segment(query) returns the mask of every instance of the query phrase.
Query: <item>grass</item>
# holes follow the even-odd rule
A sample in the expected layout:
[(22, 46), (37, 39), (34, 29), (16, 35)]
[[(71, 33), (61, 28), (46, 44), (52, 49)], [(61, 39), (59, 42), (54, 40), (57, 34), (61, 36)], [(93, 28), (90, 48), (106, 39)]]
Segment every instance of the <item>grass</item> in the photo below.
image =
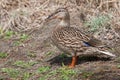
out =
[(31, 61), (27, 62), (18, 60), (19, 61), (16, 61), (12, 64), (15, 66), (23, 68), (28, 68), (36, 64), (37, 64), (37, 62)]
[(1, 28), (2, 26), (0, 24), (0, 35), (3, 34), (3, 29)]
[(2, 35), (3, 34), (5, 39), (9, 39), (13, 37), (14, 35), (14, 37), (18, 37), (20, 41), (24, 41), (28, 39), (29, 36), (28, 35), (24, 33), (20, 33), (12, 31), (13, 30), (8, 30), (5, 32), (3, 32), (0, 28), (0, 34)]
[(16, 41), (12, 44), (15, 46), (18, 46), (23, 43), (20, 41)]
[(117, 66), (118, 69), (120, 69), (120, 58), (119, 56), (116, 60), (119, 64)]
[(25, 72), (23, 75), (22, 80), (29, 80), (29, 78), (30, 78), (32, 74), (28, 72)]
[(8, 39), (12, 37), (15, 33), (13, 31), (9, 30), (4, 33), (5, 34), (4, 37), (6, 39)]
[[(45, 67), (41, 67), (38, 69), (39, 73), (43, 73), (47, 72), (47, 74), (40, 77), (39, 80), (46, 80), (53, 76), (57, 76), (58, 77), (53, 79), (57, 80), (55, 79), (62, 80), (69, 80), (76, 75), (77, 72), (75, 70), (71, 69), (67, 68), (69, 67), (64, 66), (60, 68), (50, 71), (50, 68), (46, 66)], [(48, 73), (48, 71), (49, 71), (49, 72)]]
[[(3, 73), (8, 75), (8, 77), (9, 75), (12, 80), (29, 80), (30, 76), (31, 78), (32, 73), (26, 72), (23, 73), (23, 72), (14, 68), (1, 68), (1, 70)], [(1, 79), (0, 78), (0, 80), (1, 80)]]
[(46, 72), (50, 70), (50, 67), (46, 66), (42, 66), (44, 67), (39, 67), (37, 71), (38, 73), (42, 73)]
[(20, 71), (16, 70), (18, 69), (10, 68), (1, 68), (1, 71), (5, 73), (11, 77), (13, 78), (17, 78), (19, 75)]
[(28, 52), (27, 55), (28, 56), (32, 58), (35, 58), (36, 56), (37, 55), (33, 52)]
[(46, 56), (49, 56), (54, 54), (54, 52), (50, 52), (50, 51), (46, 53)]
[(2, 30), (0, 31), (0, 35), (3, 35), (3, 37), (1, 38), (9, 40), (10, 39), (15, 39), (14, 44), (13, 42), (14, 46), (18, 46), (28, 39), (30, 37), (28, 35), (24, 33), (20, 33), (9, 30), (5, 31), (7, 32), (2, 32)]
[(38, 79), (41, 80), (45, 80), (50, 76), (48, 71), (50, 70), (50, 67), (46, 66), (42, 66), (44, 67), (40, 67), (37, 69), (37, 73), (40, 74), (42, 73), (43, 75), (43, 73), (48, 72), (48, 74), (46, 75), (44, 75)]
[[(59, 55), (61, 58), (65, 58), (67, 55), (65, 53), (61, 53), (63, 54)], [(63, 65), (64, 67), (64, 64)]]
[(27, 40), (29, 36), (26, 34), (21, 34), (20, 39), (22, 41)]
[(117, 67), (120, 69), (120, 63)]
[(95, 17), (93, 18), (89, 21), (85, 23), (85, 26), (90, 27), (90, 31), (95, 32), (96, 31), (104, 25), (109, 21), (109, 18), (106, 16), (102, 15), (102, 16)]
[[(48, 66), (42, 66), (44, 67), (39, 67), (37, 70), (37, 75), (41, 75), (42, 73), (42, 76), (37, 80), (46, 80), (53, 76), (57, 76), (58, 77), (54, 79), (66, 80), (70, 80), (70, 78), (75, 76), (76, 75), (76, 71), (72, 69), (68, 69), (67, 67), (62, 67), (51, 71), (51, 68)], [(1, 71), (6, 74), (10, 76), (12, 78), (17, 79), (21, 77), (22, 80), (29, 80), (29, 79), (32, 75), (33, 74), (35, 73), (24, 72), (23, 74), (23, 72), (13, 68), (2, 68)], [(19, 65), (18, 64), (16, 65), (21, 66), (21, 61)], [(43, 74), (48, 73), (45, 75)]]
[(5, 58), (9, 55), (7, 53), (1, 52), (0, 53), (0, 58)]
[(93, 72), (82, 72), (83, 79), (84, 77), (85, 79), (91, 76), (92, 76)]
[(75, 76), (76, 75), (76, 71), (72, 69), (68, 69), (67, 67), (63, 67), (57, 70), (59, 71), (56, 71), (60, 74), (60, 78), (63, 80), (70, 80), (70, 78)]

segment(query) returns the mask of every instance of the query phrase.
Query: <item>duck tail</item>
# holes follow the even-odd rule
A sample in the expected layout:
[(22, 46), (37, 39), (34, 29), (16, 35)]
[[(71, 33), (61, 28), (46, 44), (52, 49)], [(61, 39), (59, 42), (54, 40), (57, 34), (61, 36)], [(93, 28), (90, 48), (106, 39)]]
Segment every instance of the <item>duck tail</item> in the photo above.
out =
[(111, 53), (107, 51), (96, 50), (99, 52), (107, 55), (108, 55), (112, 57), (116, 57), (116, 55)]

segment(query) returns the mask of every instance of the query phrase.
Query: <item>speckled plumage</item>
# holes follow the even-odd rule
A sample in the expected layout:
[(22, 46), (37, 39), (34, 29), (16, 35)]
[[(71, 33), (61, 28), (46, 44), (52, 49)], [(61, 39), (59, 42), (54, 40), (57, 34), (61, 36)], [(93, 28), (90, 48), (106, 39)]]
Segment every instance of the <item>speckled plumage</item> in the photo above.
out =
[[(61, 20), (60, 22), (54, 29), (51, 36), (51, 39), (55, 46), (58, 47), (58, 48), (66, 53), (68, 53), (73, 56), (71, 66), (70, 64), (70, 68), (74, 67), (74, 66), (76, 62), (76, 57), (82, 53), (82, 55), (84, 51), (89, 47), (96, 47), (100, 45), (101, 45), (101, 41), (97, 39), (92, 36), (89, 36), (84, 33), (78, 29), (74, 27), (70, 27), (70, 16), (68, 10), (64, 8), (59, 8), (61, 9), (57, 9), (54, 13), (50, 15), (47, 19), (48, 20), (56, 18)], [(110, 54), (108, 53), (104, 52), (107, 54)]]
[(60, 27), (56, 29), (53, 33), (51, 37), (51, 39), (56, 46), (63, 51), (72, 55), (73, 56), (79, 52), (84, 52), (82, 51), (86, 50), (87, 46), (82, 42), (88, 42), (89, 41), (89, 37), (83, 34), (82, 33), (81, 31), (76, 28), (72, 27)]

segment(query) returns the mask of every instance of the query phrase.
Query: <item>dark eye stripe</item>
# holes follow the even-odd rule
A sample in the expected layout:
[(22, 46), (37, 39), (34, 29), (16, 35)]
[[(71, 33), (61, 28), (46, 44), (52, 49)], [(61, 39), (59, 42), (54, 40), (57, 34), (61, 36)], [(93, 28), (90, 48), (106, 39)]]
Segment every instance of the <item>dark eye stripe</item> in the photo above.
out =
[(63, 8), (60, 8), (55, 11), (60, 12), (65, 12), (67, 10)]

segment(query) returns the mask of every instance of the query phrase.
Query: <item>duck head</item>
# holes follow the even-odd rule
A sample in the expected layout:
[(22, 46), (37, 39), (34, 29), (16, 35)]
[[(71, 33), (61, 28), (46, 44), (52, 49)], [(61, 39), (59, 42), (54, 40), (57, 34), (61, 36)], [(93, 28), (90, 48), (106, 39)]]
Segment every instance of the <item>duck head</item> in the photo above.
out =
[(54, 12), (46, 18), (46, 22), (47, 21), (54, 19), (59, 19), (60, 21), (60, 23), (59, 24), (63, 26), (70, 26), (70, 16), (68, 10), (65, 8), (57, 8), (59, 9), (55, 10), (55, 12)]

